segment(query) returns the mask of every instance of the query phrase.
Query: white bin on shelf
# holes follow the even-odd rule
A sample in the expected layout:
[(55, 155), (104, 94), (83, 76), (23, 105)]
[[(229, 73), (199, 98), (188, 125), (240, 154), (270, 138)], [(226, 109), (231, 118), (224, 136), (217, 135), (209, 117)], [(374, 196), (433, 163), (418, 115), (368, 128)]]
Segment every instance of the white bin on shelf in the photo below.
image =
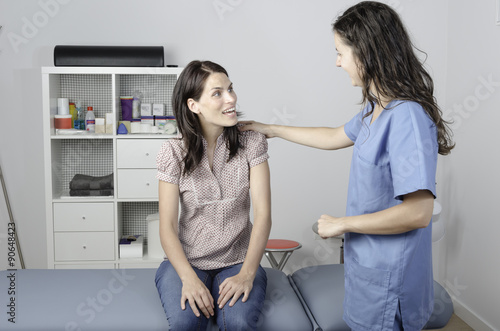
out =
[(164, 258), (165, 254), (161, 245), (159, 231), (159, 213), (154, 214), (149, 214), (146, 218), (148, 225), (148, 254), (149, 258)]

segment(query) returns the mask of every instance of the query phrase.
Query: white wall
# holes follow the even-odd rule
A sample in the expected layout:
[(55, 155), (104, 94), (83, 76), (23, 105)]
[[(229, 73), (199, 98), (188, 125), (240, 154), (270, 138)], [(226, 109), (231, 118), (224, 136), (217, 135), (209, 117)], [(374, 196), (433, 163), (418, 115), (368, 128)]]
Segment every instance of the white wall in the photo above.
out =
[(449, 157), (444, 158), (443, 167), (446, 171), (442, 179), (443, 215), (447, 231), (438, 251), (440, 261), (439, 274), (441, 282), (455, 298), (455, 309), (460, 312), (465, 320), (477, 330), (488, 330), (481, 322), (487, 322), (491, 328), (500, 329), (500, 317), (498, 308), (500, 301), (500, 287), (499, 283), (500, 267), (498, 255), (500, 247), (498, 236), (500, 229), (498, 206), (499, 193), (497, 189), (500, 184), (500, 160), (498, 130), (497, 125), (500, 121), (500, 26), (495, 26), (495, 1), (476, 1), (459, 0), (449, 2), (447, 74), (446, 85), (446, 116), (454, 120), (453, 128), (457, 145)]
[[(166, 53), (166, 62), (183, 66), (193, 59), (211, 59), (226, 67), (235, 86), (241, 108), (248, 119), (302, 126), (342, 125), (359, 110), (360, 90), (352, 87), (346, 73), (335, 67), (335, 53), (331, 23), (339, 12), (358, 1), (240, 0), (145, 1), (47, 0), (0, 0), (0, 98), (2, 102), (0, 128), (0, 164), (4, 172), (27, 268), (46, 268), (46, 258), (42, 130), (41, 83), (40, 67), (53, 65), (52, 54), (54, 45), (164, 45)], [(494, 141), (494, 131), (485, 129), (481, 124), (492, 125), (498, 113), (482, 111), (491, 108), (499, 93), (495, 93), (457, 129), (457, 148), (451, 157), (440, 158), (438, 173), (438, 195), (444, 207), (443, 218), (447, 218), (448, 231), (444, 240), (436, 244), (437, 279), (453, 284), (455, 277), (468, 288), (457, 295), (457, 300), (490, 324), (500, 326), (500, 320), (492, 311), (498, 301), (498, 286), (494, 279), (499, 267), (482, 256), (497, 249), (493, 219), (494, 180), (498, 183), (498, 174), (490, 161), (493, 156), (479, 151), (491, 151), (496, 158), (498, 153), (493, 146), (487, 150), (485, 145)], [(321, 214), (344, 215), (351, 150), (328, 152), (310, 149), (273, 139), (270, 143), (273, 201), (273, 222), (272, 237), (293, 239), (302, 242), (303, 248), (292, 255), (285, 271), (290, 272), (306, 265), (338, 262), (338, 243), (317, 241), (310, 228)], [(474, 92), (479, 76), (487, 77), (491, 72), (500, 82), (500, 74), (492, 68), (500, 46), (490, 45), (500, 30), (491, 24), (493, 0), (468, 1), (388, 0), (401, 14), (419, 47), (428, 53), (428, 65), (435, 78), (437, 98), (447, 107), (455, 102), (463, 102), (465, 96)], [(0, 234), (5, 232), (4, 225), (7, 214), (1, 200), (0, 205)], [(482, 167), (477, 176), (469, 177), (474, 167)], [(482, 16), (476, 21), (470, 13), (476, 11)], [(6, 268), (4, 258), (0, 255), (0, 269)], [(466, 268), (462, 265), (481, 264), (478, 268)], [(6, 240), (0, 235), (3, 255)], [(467, 23), (474, 19), (473, 29)], [(487, 55), (482, 49), (490, 49)]]

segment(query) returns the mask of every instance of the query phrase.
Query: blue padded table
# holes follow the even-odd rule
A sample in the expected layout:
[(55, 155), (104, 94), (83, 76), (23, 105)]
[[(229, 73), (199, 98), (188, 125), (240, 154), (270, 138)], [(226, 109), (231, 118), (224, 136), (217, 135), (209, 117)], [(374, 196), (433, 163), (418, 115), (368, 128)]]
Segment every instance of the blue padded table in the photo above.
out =
[[(0, 271), (0, 304), (2, 312), (0, 319), (0, 330), (48, 330), (52, 331), (65, 330), (123, 330), (146, 330), (150, 331), (161, 330), (168, 330), (168, 324), (154, 282), (156, 269), (113, 269), (55, 270), (26, 269), (14, 271)], [(300, 300), (294, 291), (287, 277), (283, 272), (265, 267), (268, 279), (267, 293), (258, 330), (263, 331), (298, 331), (313, 330), (311, 322), (303, 308)], [(207, 330), (217, 330), (217, 326), (212, 322)]]
[[(296, 291), (303, 300), (310, 313), (313, 324), (318, 326), (316, 330), (329, 331), (349, 331), (350, 329), (342, 319), (343, 311), (343, 301), (345, 292), (344, 287), (344, 264), (332, 264), (330, 265), (325, 265), (306, 267), (296, 271), (289, 277)], [(453, 306), (451, 298), (445, 289), (438, 283), (434, 280), (434, 310), (424, 330), (442, 328), (447, 324), (453, 312)]]
[[(18, 330), (22, 331), (39, 330), (57, 331), (96, 330), (134, 330), (168, 330), (168, 324), (154, 282), (156, 269), (114, 269), (50, 270), (29, 269), (13, 271), (0, 271), (0, 306), (2, 310), (0, 317), (0, 330)], [(278, 269), (265, 268), (268, 280), (266, 296), (258, 327), (258, 331), (319, 331), (350, 330), (342, 319), (344, 291), (344, 266), (340, 264), (305, 267), (288, 276)], [(434, 281), (435, 299), (435, 307), (426, 329), (442, 328), (447, 324), (453, 311), (452, 301), (445, 289)], [(206, 331), (217, 331), (217, 326), (212, 320)]]

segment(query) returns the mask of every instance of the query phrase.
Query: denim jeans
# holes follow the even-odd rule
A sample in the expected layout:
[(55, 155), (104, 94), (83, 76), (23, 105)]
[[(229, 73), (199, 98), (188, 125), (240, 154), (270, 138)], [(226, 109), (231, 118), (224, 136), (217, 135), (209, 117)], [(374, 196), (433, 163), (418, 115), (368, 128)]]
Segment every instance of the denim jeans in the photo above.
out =
[[(263, 268), (259, 266), (250, 295), (245, 303), (242, 302), (243, 295), (241, 295), (236, 303), (231, 308), (229, 305), (230, 299), (221, 310), (217, 304), (219, 288), (220, 284), (226, 279), (235, 275), (241, 270), (242, 264), (239, 264), (228, 267), (214, 270), (208, 270), (204, 271), (193, 267), (193, 269), (211, 293), (214, 300), (214, 312), (216, 320), (220, 330), (225, 331), (237, 331), (256, 330), (259, 322), (260, 316), (266, 293), (267, 278), (266, 273)], [(202, 313), (200, 317), (195, 316), (188, 302), (186, 302), (186, 309), (182, 310), (180, 304), (182, 292), (182, 283), (176, 271), (169, 261), (165, 260), (161, 264), (156, 273), (156, 284), (162, 304), (170, 326), (170, 330), (177, 331), (186, 331), (195, 330), (206, 331), (209, 320)]]

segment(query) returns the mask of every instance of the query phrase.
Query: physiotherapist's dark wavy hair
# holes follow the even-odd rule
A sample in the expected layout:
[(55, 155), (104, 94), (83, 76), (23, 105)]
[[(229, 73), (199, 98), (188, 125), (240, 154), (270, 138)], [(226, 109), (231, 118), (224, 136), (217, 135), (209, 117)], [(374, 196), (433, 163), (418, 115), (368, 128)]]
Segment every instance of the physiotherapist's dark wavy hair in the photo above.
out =
[[(423, 107), (436, 126), (437, 130), (438, 150), (439, 154), (448, 155), (455, 145), (451, 138), (452, 134), (447, 121), (443, 120), (441, 111), (433, 94), (434, 87), (433, 80), (415, 54), (415, 48), (398, 14), (390, 7), (382, 3), (371, 1), (363, 1), (349, 8), (333, 23), (333, 30), (347, 46), (351, 47), (354, 55), (363, 84), (362, 88), (363, 94), (362, 104), (370, 104), (371, 109), (365, 116), (369, 116), (373, 111), (375, 103), (382, 104), (377, 97), (381, 96), (394, 100), (404, 100), (417, 102)], [(370, 89), (372, 85), (375, 91), (375, 96)]]
[[(174, 88), (172, 99), (173, 112), (177, 122), (178, 128), (183, 140), (185, 149), (185, 155), (183, 160), (185, 165), (183, 174), (188, 174), (194, 170), (199, 164), (202, 158), (203, 154), (202, 128), (198, 116), (189, 109), (187, 102), (190, 98), (198, 102), (203, 92), (206, 82), (209, 76), (214, 73), (222, 73), (228, 76), (227, 72), (221, 65), (208, 61), (200, 61), (196, 60), (189, 63), (181, 73)], [(229, 153), (229, 160), (236, 155), (241, 145), (239, 138), (239, 131), (236, 126), (225, 127), (223, 133)]]

